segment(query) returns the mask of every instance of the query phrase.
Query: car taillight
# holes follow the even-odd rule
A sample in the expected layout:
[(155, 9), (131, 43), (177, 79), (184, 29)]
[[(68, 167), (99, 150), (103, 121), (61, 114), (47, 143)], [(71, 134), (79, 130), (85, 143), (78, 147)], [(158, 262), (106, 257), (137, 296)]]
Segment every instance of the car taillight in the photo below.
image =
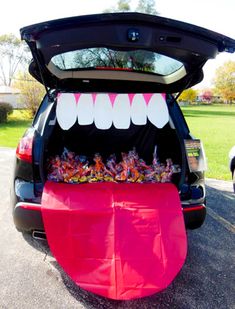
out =
[(17, 158), (21, 159), (22, 160), (27, 162), (32, 163), (32, 154), (33, 138), (33, 134), (29, 134), (21, 138), (21, 139), (18, 145), (16, 150), (16, 154)]

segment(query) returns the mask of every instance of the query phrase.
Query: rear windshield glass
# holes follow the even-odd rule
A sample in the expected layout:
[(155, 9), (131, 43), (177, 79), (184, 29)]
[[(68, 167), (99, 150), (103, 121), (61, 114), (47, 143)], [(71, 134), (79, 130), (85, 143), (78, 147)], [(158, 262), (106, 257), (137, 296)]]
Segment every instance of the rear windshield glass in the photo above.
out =
[(137, 71), (162, 75), (168, 75), (176, 71), (184, 65), (181, 62), (166, 56), (156, 53), (149, 51), (142, 50), (120, 51), (114, 50), (107, 48), (90, 48), (86, 49), (78, 50), (64, 53), (54, 56), (51, 60), (53, 64), (61, 70), (69, 70), (96, 69), (109, 69), (133, 71)]

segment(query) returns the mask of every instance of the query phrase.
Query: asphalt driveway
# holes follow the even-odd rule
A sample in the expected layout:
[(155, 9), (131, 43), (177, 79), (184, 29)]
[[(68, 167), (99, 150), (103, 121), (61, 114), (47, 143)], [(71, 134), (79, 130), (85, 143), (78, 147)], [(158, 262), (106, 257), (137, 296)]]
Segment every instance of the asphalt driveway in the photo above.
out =
[(17, 232), (13, 225), (9, 197), (10, 177), (12, 173), (13, 150), (5, 149), (0, 149), (0, 236), (0, 308), (51, 308), (142, 308), (170, 308), (189, 309), (193, 308), (212, 309), (235, 308), (235, 211), (235, 196), (232, 192), (232, 183), (213, 180), (207, 180), (208, 197), (207, 201), (208, 211), (206, 222), (200, 229), (188, 232), (188, 254), (186, 262), (180, 273), (170, 286), (162, 292), (149, 297), (132, 301), (112, 301), (92, 294), (78, 288), (66, 275), (51, 255), (45, 242), (35, 241), (30, 237)]

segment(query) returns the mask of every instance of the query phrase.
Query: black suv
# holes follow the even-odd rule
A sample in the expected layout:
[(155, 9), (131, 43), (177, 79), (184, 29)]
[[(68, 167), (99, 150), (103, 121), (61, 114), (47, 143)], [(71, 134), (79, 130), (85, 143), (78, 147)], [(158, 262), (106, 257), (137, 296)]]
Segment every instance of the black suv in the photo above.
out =
[(173, 174), (172, 181), (179, 190), (186, 227), (192, 229), (200, 227), (206, 216), (204, 176), (205, 165), (202, 145), (200, 141), (193, 138), (177, 103), (178, 95), (184, 90), (200, 82), (203, 78), (202, 68), (208, 59), (215, 58), (219, 52), (235, 52), (235, 40), (205, 29), (185, 23), (161, 17), (135, 13), (112, 13), (68, 18), (32, 25), (21, 29), (21, 36), (27, 43), (32, 53), (33, 59), (29, 67), (30, 74), (45, 86), (46, 94), (30, 127), (20, 141), (16, 151), (16, 161), (12, 194), (14, 222), (18, 230), (32, 232), (35, 237), (43, 237), (44, 230), (40, 205), (44, 184), (47, 179), (47, 164), (48, 158), (62, 153), (64, 148), (90, 157), (98, 151), (105, 158), (110, 154), (129, 150), (135, 147), (140, 157), (150, 164), (156, 144), (158, 157), (162, 163), (169, 157), (180, 167), (180, 172)]

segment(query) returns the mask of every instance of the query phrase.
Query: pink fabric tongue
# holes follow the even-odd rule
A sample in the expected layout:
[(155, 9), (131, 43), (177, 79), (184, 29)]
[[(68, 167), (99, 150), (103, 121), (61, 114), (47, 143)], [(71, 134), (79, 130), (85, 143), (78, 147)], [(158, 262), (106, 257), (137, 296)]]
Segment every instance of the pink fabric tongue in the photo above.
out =
[(179, 196), (177, 190), (173, 184), (139, 184), (97, 183), (77, 185), (47, 182), (44, 189), (42, 200), (42, 214), (49, 246), (55, 258), (71, 278), (81, 287), (94, 293), (114, 299), (131, 299), (146, 296), (157, 292), (167, 287), (183, 266), (186, 257), (187, 245), (186, 234)]

